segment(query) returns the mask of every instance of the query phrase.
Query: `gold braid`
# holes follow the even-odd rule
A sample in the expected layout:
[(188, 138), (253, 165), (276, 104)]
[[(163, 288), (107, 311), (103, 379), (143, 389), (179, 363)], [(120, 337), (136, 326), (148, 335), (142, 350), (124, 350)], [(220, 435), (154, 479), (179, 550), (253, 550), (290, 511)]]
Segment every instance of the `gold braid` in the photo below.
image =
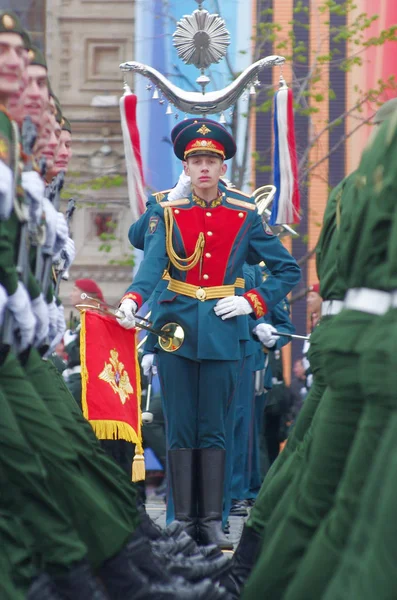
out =
[[(200, 231), (196, 244), (195, 249), (192, 255), (186, 258), (178, 256), (173, 247), (172, 242), (172, 238), (174, 222), (174, 216), (171, 207), (164, 207), (164, 213), (166, 232), (166, 250), (171, 263), (178, 269), (182, 271), (188, 271), (195, 267), (202, 257), (205, 243), (204, 233)], [(185, 262), (188, 264), (183, 264)]]

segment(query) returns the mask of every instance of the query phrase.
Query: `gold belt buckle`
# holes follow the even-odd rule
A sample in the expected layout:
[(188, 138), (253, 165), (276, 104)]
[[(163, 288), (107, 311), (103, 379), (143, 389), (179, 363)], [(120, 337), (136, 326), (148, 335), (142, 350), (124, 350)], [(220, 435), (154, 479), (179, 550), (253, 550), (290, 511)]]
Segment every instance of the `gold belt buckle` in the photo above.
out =
[(200, 301), (204, 301), (205, 300), (207, 295), (205, 290), (201, 287), (196, 290), (196, 298), (200, 300)]

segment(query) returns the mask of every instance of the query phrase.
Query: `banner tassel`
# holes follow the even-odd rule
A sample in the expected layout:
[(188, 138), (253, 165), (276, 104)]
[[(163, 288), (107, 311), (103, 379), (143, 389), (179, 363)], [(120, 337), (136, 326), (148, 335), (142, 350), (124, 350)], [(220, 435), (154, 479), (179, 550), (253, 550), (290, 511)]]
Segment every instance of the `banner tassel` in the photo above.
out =
[(143, 454), (141, 454), (136, 450), (133, 461), (132, 468), (132, 481), (135, 482), (144, 481), (146, 476), (145, 465), (145, 459)]
[(285, 79), (280, 77), (280, 88), (275, 95), (274, 102), (274, 138), (275, 142), (274, 157), (274, 184), (277, 190), (272, 205), (272, 211), (269, 221), (269, 225), (294, 224), (300, 223), (300, 197), (298, 183), (298, 176), (293, 108), (293, 94), (286, 84)]

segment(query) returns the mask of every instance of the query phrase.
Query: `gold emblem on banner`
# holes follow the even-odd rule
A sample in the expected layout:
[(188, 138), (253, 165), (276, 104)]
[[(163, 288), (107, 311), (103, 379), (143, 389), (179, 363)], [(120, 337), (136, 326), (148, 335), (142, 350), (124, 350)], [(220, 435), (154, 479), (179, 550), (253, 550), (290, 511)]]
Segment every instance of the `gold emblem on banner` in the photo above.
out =
[(110, 353), (109, 363), (105, 363), (105, 366), (103, 370), (98, 376), (98, 378), (110, 384), (114, 392), (119, 395), (121, 403), (124, 405), (128, 399), (129, 395), (134, 393), (133, 387), (131, 385), (128, 373), (125, 370), (124, 364), (119, 360), (117, 351), (114, 348)]

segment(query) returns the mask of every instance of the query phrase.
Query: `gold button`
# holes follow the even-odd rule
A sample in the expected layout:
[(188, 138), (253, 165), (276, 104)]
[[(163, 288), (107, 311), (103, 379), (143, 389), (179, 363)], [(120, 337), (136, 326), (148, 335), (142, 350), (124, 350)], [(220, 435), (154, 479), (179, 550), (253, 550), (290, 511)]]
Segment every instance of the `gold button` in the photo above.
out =
[(242, 218), (244, 217), (244, 213), (243, 212), (239, 212), (238, 215), (241, 219)]
[(209, 279), (209, 275), (208, 274), (204, 274), (203, 277), (203, 279), (208, 280)]
[(212, 213), (210, 212), (206, 212), (206, 216), (208, 217), (212, 216)]
[(212, 231), (208, 231), (207, 234), (208, 236), (212, 236), (213, 235)]
[(210, 258), (211, 257), (211, 253), (207, 252), (205, 255), (206, 258)]
[(206, 291), (202, 288), (198, 288), (196, 292), (196, 298), (200, 300), (200, 301), (204, 301), (206, 297)]
[(174, 213), (177, 214), (179, 214), (180, 211), (177, 209), (175, 209)]

